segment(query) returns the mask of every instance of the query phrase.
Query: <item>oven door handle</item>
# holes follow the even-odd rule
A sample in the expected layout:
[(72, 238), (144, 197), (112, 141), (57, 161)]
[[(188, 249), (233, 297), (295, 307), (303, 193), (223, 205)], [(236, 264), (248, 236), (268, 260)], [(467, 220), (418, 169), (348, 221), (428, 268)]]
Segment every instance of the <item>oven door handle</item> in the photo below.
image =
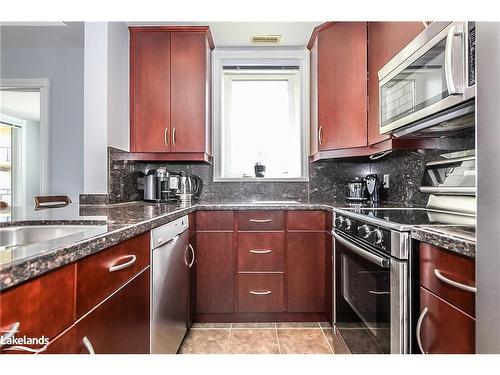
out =
[(389, 259), (385, 258), (363, 249), (350, 242), (341, 236), (332, 229), (332, 234), (335, 239), (352, 251), (363, 258), (381, 267), (386, 268), (390, 268), (390, 263)]

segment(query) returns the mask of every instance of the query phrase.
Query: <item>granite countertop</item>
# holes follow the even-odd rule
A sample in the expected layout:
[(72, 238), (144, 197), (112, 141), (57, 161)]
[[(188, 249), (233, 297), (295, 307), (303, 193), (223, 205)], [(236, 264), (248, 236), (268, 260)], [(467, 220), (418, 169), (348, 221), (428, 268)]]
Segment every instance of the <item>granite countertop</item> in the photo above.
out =
[(475, 257), (476, 245), (476, 236), (475, 227), (465, 226), (433, 225), (435, 226), (413, 226), (411, 233), (413, 238), (420, 241), (455, 252), (462, 255), (470, 257)]
[[(162, 204), (153, 204), (140, 201), (128, 203), (105, 205), (81, 205), (74, 203), (65, 207), (36, 211), (29, 209), (22, 210), (0, 211), (0, 227), (8, 227), (28, 225), (92, 225), (93, 227), (76, 235), (29, 246), (20, 246), (14, 249), (0, 249), (0, 290), (6, 289), (97, 252), (198, 210), (322, 210), (330, 212), (335, 209), (350, 208), (354, 207), (344, 201), (323, 203), (319, 202), (298, 203), (286, 202), (202, 202), (186, 205), (176, 203)], [(434, 240), (436, 245), (473, 256), (476, 244), (467, 239), (464, 243), (465, 249), (461, 248), (461, 242), (456, 242), (459, 237), (456, 232), (432, 231), (426, 228), (419, 228), (415, 230), (414, 238), (427, 242)], [(402, 207), (397, 203), (382, 203), (377, 207)], [(426, 237), (417, 237), (426, 232)]]

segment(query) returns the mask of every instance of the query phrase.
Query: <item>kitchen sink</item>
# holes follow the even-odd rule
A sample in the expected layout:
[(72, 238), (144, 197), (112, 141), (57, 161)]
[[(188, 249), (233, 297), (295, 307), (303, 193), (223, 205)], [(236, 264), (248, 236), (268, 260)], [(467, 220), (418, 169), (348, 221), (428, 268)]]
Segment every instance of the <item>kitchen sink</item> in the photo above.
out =
[(17, 226), (0, 228), (0, 247), (5, 249), (9, 248), (32, 245), (33, 244), (43, 243), (67, 237), (87, 237), (89, 234), (105, 230), (106, 225), (38, 225), (34, 226)]

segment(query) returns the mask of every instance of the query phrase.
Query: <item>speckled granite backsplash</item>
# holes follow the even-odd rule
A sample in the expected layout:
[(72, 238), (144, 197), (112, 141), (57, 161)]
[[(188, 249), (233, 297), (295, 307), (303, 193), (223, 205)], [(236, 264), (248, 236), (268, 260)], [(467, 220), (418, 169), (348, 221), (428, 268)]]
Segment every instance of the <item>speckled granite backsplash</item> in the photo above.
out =
[(213, 166), (202, 163), (151, 163), (122, 160), (123, 152), (113, 148), (109, 148), (109, 173), (108, 180), (109, 196), (84, 197), (83, 203), (90, 203), (94, 200), (98, 203), (119, 203), (138, 200), (142, 200), (142, 191), (137, 190), (137, 179), (150, 169), (166, 165), (168, 170), (176, 172), (181, 170), (198, 175), (203, 179), (204, 186), (201, 198), (205, 202), (214, 201), (283, 200), (297, 200), (303, 202), (323, 202), (344, 200), (347, 194), (347, 181), (356, 176), (364, 176), (371, 173), (383, 174), (390, 173), (390, 185), (388, 190), (382, 192), (382, 199), (409, 204), (426, 205), (427, 195), (418, 191), (426, 162), (436, 159), (443, 151), (428, 151), (424, 153), (409, 151), (396, 151), (378, 160), (369, 160), (368, 158), (340, 159), (316, 162), (309, 165), (309, 182), (213, 182)]

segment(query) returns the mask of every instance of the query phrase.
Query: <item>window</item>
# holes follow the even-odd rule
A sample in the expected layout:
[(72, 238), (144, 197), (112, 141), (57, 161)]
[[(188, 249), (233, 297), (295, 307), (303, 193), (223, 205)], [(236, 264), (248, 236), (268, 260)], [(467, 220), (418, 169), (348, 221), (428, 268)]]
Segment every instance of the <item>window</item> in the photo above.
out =
[(307, 138), (304, 102), (303, 67), (290, 63), (279, 65), (284, 60), (274, 61), (266, 60), (264, 65), (240, 60), (237, 65), (225, 63), (220, 64), (218, 100), (213, 101), (220, 106), (216, 110), (214, 124), (215, 128), (214, 181), (274, 181), (288, 180), (303, 181), (307, 180)]

